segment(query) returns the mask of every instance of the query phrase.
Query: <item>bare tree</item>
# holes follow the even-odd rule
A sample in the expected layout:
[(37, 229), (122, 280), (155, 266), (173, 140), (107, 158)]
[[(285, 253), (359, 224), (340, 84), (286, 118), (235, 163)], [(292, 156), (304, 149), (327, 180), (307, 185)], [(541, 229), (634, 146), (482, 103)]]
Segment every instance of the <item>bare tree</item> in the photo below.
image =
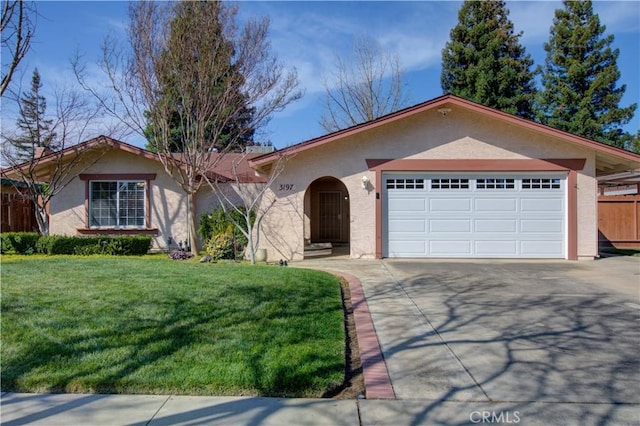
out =
[[(262, 220), (277, 200), (275, 197), (269, 198), (269, 191), (275, 181), (284, 169), (286, 163), (291, 157), (280, 155), (271, 167), (268, 173), (263, 176), (267, 182), (248, 182), (250, 176), (240, 171), (240, 164), (246, 160), (246, 155), (237, 157), (231, 164), (230, 174), (233, 178), (233, 181), (220, 180), (218, 175), (207, 176), (206, 181), (214, 192), (221, 207), (229, 219), (247, 240), (247, 252), (251, 264), (255, 264), (257, 251), (260, 243)], [(234, 215), (230, 214), (234, 210), (242, 218), (239, 222)], [(239, 197), (241, 203), (236, 202)]]
[[(188, 238), (192, 252), (197, 255), (196, 218), (194, 212), (194, 196), (204, 182), (203, 177), (221, 161), (222, 156), (216, 153), (218, 139), (231, 137), (224, 150), (231, 150), (246, 132), (264, 128), (273, 114), (301, 96), (295, 71), (287, 72), (271, 52), (268, 36), (269, 20), (265, 18), (251, 20), (239, 30), (236, 23), (237, 8), (221, 2), (182, 2), (175, 3), (135, 2), (130, 5), (129, 50), (123, 49), (112, 39), (105, 39), (101, 66), (109, 81), (110, 92), (105, 93), (87, 83), (80, 67), (76, 64), (77, 75), (82, 85), (96, 96), (108, 112), (139, 134), (152, 139), (165, 170), (185, 192), (189, 211)], [(175, 131), (179, 131), (180, 153), (175, 152)], [(243, 124), (231, 134), (224, 133), (239, 122)], [(252, 116), (245, 117), (248, 106)], [(179, 124), (176, 129), (176, 113)]]
[(404, 92), (404, 85), (398, 57), (382, 49), (376, 41), (365, 37), (361, 37), (354, 40), (352, 55), (348, 60), (336, 54), (335, 71), (329, 81), (325, 81), (325, 112), (320, 120), (320, 124), (328, 133), (369, 121), (398, 110), (407, 105), (408, 99)]
[(0, 85), (0, 96), (4, 95), (19, 64), (30, 48), (31, 40), (35, 30), (35, 24), (34, 19), (36, 14), (35, 3), (22, 0), (2, 0), (2, 13), (0, 26), (2, 49), (2, 79)]
[[(50, 124), (49, 130), (51, 138), (49, 146), (36, 147), (26, 161), (20, 151), (15, 149), (12, 143), (19, 135), (2, 133), (2, 158), (9, 166), (1, 170), (1, 176), (20, 183), (27, 189), (25, 195), (34, 203), (36, 210), (36, 219), (40, 233), (44, 235), (49, 235), (49, 221), (48, 210), (52, 198), (62, 191), (77, 175), (95, 163), (109, 147), (102, 144), (95, 144), (88, 148), (79, 146), (80, 142), (85, 141), (88, 135), (94, 132), (100, 117), (100, 110), (83, 95), (68, 89), (60, 89), (55, 94), (55, 112), (48, 117)], [(22, 113), (23, 103), (17, 102)]]

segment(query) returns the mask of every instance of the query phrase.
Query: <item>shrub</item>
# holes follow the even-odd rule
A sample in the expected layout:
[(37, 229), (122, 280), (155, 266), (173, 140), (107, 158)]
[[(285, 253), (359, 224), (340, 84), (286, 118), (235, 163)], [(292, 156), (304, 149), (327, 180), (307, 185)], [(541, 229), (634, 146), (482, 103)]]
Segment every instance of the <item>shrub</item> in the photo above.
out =
[(1, 250), (3, 253), (12, 251), (18, 254), (32, 254), (36, 252), (38, 241), (41, 237), (38, 233), (32, 232), (11, 232), (0, 234), (2, 239)]
[(54, 236), (41, 237), (37, 248), (39, 252), (46, 254), (53, 255), (67, 254), (68, 255), (89, 255), (96, 254), (119, 255), (142, 255), (147, 253), (151, 246), (151, 237), (147, 236), (121, 236), (109, 237), (105, 236), (91, 237), (69, 236)]
[[(205, 213), (200, 216), (200, 224), (198, 231), (203, 241), (206, 243), (214, 236), (225, 232), (231, 228), (239, 251), (243, 251), (247, 243), (245, 236), (242, 233), (233, 223), (229, 218), (230, 215), (237, 223), (245, 224), (245, 219), (241, 213), (235, 210), (225, 213), (221, 207), (209, 213)], [(251, 223), (253, 224), (255, 220), (255, 213), (251, 211)], [(240, 209), (244, 211), (244, 208)]]
[(236, 251), (236, 242), (232, 228), (228, 228), (228, 229), (212, 236), (208, 241), (206, 245), (206, 250), (213, 260), (230, 259), (234, 259)]

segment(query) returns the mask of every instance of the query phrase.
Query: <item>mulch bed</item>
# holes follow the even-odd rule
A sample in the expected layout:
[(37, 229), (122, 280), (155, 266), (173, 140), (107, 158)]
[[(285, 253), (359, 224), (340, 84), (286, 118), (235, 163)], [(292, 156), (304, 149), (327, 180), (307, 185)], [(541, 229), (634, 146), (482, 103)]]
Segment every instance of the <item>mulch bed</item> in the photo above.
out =
[(346, 342), (345, 378), (343, 383), (335, 388), (329, 390), (322, 396), (326, 398), (343, 399), (354, 399), (365, 395), (365, 390), (363, 372), (358, 343), (349, 286), (348, 282), (344, 278), (339, 278), (341, 286), (341, 290), (345, 321), (344, 319)]

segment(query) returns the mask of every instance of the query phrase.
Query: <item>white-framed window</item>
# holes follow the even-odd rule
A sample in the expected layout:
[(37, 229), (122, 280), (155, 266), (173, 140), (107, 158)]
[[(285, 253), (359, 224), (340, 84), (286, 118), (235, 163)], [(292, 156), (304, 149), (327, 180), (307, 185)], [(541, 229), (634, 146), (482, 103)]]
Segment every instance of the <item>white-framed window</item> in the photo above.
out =
[(476, 189), (515, 189), (515, 179), (511, 178), (488, 178), (480, 179), (480, 178), (476, 180)]
[(424, 189), (424, 179), (409, 178), (405, 179), (399, 179), (386, 179), (386, 185), (387, 189)]
[(522, 178), (522, 189), (561, 189), (561, 180), (557, 178)]
[(469, 179), (465, 178), (435, 178), (431, 180), (431, 189), (469, 189)]
[(89, 181), (89, 226), (97, 228), (145, 228), (145, 199), (146, 185), (145, 181)]

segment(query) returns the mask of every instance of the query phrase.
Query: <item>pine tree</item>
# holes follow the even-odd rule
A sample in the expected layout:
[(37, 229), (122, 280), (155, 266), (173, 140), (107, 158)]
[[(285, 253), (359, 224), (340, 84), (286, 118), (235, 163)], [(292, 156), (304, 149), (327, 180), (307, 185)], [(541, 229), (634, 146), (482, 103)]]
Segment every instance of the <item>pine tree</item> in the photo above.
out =
[[(224, 11), (219, 2), (188, 2), (180, 3), (171, 22), (167, 49), (174, 48), (186, 39), (194, 39), (193, 44), (199, 49), (207, 49), (215, 53), (218, 68), (226, 68), (224, 72), (219, 71), (220, 77), (210, 82), (212, 86), (204, 88), (195, 84), (197, 77), (193, 75), (193, 82), (189, 82), (188, 87), (179, 87), (185, 80), (174, 76), (184, 73), (187, 68), (167, 60), (168, 51), (161, 53), (159, 80), (162, 92), (161, 108), (171, 105), (172, 111), (170, 119), (170, 135), (171, 143), (169, 147), (172, 152), (185, 152), (185, 144), (190, 143), (185, 131), (184, 121), (192, 118), (185, 117), (184, 110), (189, 111), (192, 115), (201, 113), (198, 105), (189, 105), (185, 107), (182, 103), (192, 101), (193, 97), (185, 96), (185, 90), (207, 90), (214, 94), (213, 98), (230, 98), (247, 100), (241, 91), (244, 79), (237, 66), (233, 65), (234, 48), (223, 32), (222, 17)], [(254, 131), (249, 124), (253, 119), (255, 108), (250, 108), (245, 104), (231, 112), (225, 111), (224, 114), (232, 115), (231, 119), (225, 119), (223, 129), (214, 128), (223, 120), (210, 120), (204, 131), (204, 137), (210, 141), (211, 146), (220, 151), (227, 149), (239, 151), (246, 146), (254, 145)], [(198, 40), (205, 35), (192, 30), (193, 15), (206, 15), (206, 9), (214, 9), (219, 20), (210, 23), (209, 40)], [(146, 148), (156, 153), (158, 149), (154, 140), (153, 123), (150, 119), (145, 132), (148, 142)], [(183, 52), (183, 60), (198, 63), (200, 52)]]
[(442, 52), (442, 63), (441, 84), (444, 92), (453, 94), (481, 104), (529, 119), (534, 117), (533, 106), (536, 92), (534, 80), (535, 72), (530, 70), (534, 62), (519, 42), (522, 33), (515, 33), (513, 23), (508, 19), (509, 12), (504, 1), (472, 1), (466, 0), (459, 11), (459, 23), (450, 31), (450, 38)]
[(564, 8), (556, 10), (549, 41), (543, 46), (547, 53), (542, 74), (543, 89), (539, 95), (538, 120), (544, 124), (591, 139), (623, 148), (631, 143), (632, 136), (624, 132), (621, 127), (630, 121), (636, 108), (636, 104), (623, 108), (618, 107), (626, 89), (625, 85), (615, 87), (620, 75), (616, 62), (620, 51), (611, 47), (614, 39), (613, 35), (604, 36), (606, 28), (600, 24), (598, 15), (593, 13), (591, 1), (563, 0)]
[(52, 149), (56, 148), (52, 145), (55, 135), (51, 129), (53, 121), (46, 118), (46, 98), (39, 93), (42, 86), (38, 70), (34, 69), (32, 77), (30, 92), (24, 94), (19, 100), (20, 114), (17, 121), (18, 135), (14, 138), (8, 138), (8, 142), (12, 145), (15, 151), (15, 156), (22, 161), (28, 161), (34, 158), (35, 148), (42, 147)]

